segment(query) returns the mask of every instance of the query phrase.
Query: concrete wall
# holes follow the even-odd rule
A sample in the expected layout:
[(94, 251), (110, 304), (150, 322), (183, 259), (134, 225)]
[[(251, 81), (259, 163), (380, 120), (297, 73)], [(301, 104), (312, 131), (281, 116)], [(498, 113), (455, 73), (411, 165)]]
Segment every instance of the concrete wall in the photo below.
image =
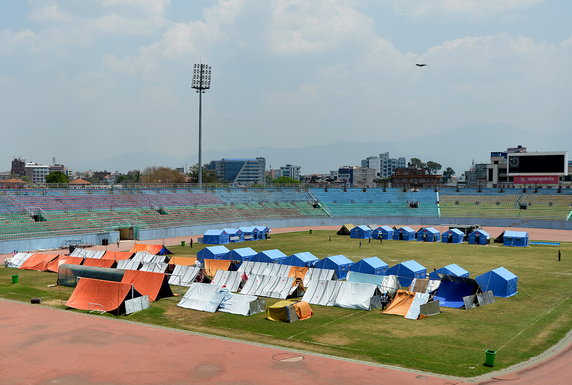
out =
[(0, 241), (0, 254), (6, 254), (14, 252), (23, 252), (47, 249), (59, 249), (64, 245), (68, 245), (71, 243), (98, 245), (102, 244), (103, 239), (107, 239), (110, 244), (116, 242), (119, 237), (119, 231), (113, 231), (111, 232), (88, 234), (82, 234), (58, 237), (48, 238), (24, 239), (5, 241)]

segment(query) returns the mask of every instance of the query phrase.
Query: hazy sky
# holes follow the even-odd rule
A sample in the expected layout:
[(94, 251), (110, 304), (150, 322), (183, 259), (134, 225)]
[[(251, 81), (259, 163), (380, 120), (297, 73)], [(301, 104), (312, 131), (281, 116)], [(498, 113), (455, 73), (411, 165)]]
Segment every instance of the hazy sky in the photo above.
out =
[[(55, 159), (75, 170), (87, 167), (124, 171), (154, 165), (173, 166), (197, 162), (198, 96), (190, 87), (193, 63), (203, 62), (213, 66), (212, 87), (203, 97), (203, 161), (229, 156), (265, 156), (274, 169), (286, 162), (302, 165), (302, 173), (325, 172), (345, 164), (359, 165), (362, 158), (388, 151), (394, 156), (414, 156), (454, 166), (458, 173), (475, 161), (486, 161), (490, 152), (521, 144), (535, 151), (572, 151), (572, 2), (568, 0), (343, 0), (51, 0), (1, 1), (0, 6), (0, 115), (1, 135), (0, 171), (9, 169), (13, 155), (46, 164)], [(354, 142), (345, 154), (341, 142)], [(419, 69), (415, 63), (429, 64)]]

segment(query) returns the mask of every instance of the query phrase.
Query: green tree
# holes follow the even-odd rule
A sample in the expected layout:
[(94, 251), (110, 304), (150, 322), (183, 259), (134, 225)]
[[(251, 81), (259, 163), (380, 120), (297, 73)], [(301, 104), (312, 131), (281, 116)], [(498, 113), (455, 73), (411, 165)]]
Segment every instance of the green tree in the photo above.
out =
[[(220, 181), (217, 175), (215, 170), (213, 170), (203, 167), (202, 172), (202, 182), (206, 184), (210, 184), (219, 183)], [(198, 163), (190, 167), (188, 175), (191, 183), (198, 183), (198, 173), (199, 169)]]
[(442, 165), (436, 162), (432, 161), (428, 161), (426, 164), (425, 169), (426, 169), (428, 174), (436, 174), (442, 167)]
[(272, 183), (275, 184), (281, 184), (288, 185), (294, 184), (298, 184), (302, 183), (298, 180), (294, 178), (285, 176), (281, 176), (283, 177), (276, 178), (272, 180)]
[(426, 163), (422, 162), (419, 158), (411, 158), (409, 164), (409, 166), (415, 168), (424, 169), (426, 165), (424, 164)]
[(176, 170), (170, 168), (164, 167), (147, 167), (142, 173), (140, 179), (141, 183), (165, 183), (169, 184), (176, 183), (185, 183), (185, 176), (180, 172)]
[(116, 179), (116, 183), (133, 184), (139, 183), (140, 181), (141, 172), (138, 170), (132, 170), (127, 172), (127, 174), (123, 174), (117, 177)]
[(46, 183), (60, 183), (64, 184), (69, 182), (69, 178), (67, 175), (60, 171), (56, 171), (54, 172), (50, 172), (45, 178)]
[(451, 167), (447, 167), (443, 173), (442, 182), (443, 184), (448, 183), (451, 179), (454, 174), (455, 176), (455, 172)]

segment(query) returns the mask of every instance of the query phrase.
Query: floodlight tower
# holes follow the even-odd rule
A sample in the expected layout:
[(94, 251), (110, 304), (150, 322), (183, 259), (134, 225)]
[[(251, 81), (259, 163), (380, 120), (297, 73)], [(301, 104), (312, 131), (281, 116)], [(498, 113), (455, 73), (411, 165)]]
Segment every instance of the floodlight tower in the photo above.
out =
[(211, 75), (211, 66), (204, 64), (195, 64), (194, 67), (193, 78), (191, 87), (194, 88), (199, 95), (199, 110), (198, 121), (199, 125), (198, 152), (198, 163), (199, 167), (198, 174), (198, 180), (199, 188), (202, 188), (202, 94), (205, 90), (210, 89)]

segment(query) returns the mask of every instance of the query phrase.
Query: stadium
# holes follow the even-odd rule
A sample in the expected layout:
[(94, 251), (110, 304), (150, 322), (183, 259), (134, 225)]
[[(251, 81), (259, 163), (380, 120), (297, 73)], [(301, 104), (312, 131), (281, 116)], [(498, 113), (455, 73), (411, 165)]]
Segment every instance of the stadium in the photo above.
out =
[[(79, 264), (95, 271), (96, 280), (79, 278), (79, 282), (98, 281), (130, 281), (113, 305), (100, 299), (88, 299), (83, 312), (108, 314), (135, 321), (197, 331), (294, 349), (293, 356), (308, 357), (305, 351), (355, 359), (376, 364), (387, 364), (464, 379), (488, 375), (490, 368), (482, 365), (484, 350), (499, 352), (495, 368), (507, 370), (555, 345), (570, 329), (570, 300), (566, 293), (566, 279), (553, 279), (572, 272), (567, 256), (571, 248), (566, 241), (571, 228), (572, 193), (570, 189), (484, 188), (443, 188), (437, 189), (297, 187), (268, 188), (196, 187), (176, 185), (109, 188), (30, 188), (4, 189), (0, 196), (1, 217), (0, 252), (6, 256), (50, 254), (43, 267), (18, 270), (20, 283), (4, 284), (5, 298), (26, 301), (32, 296), (53, 307), (82, 309), (74, 290), (62, 282), (83, 276), (67, 264)], [(314, 315), (307, 321), (277, 325), (264, 317), (264, 306), (272, 307), (289, 297), (298, 302), (308, 296), (300, 289), (315, 290), (306, 280), (293, 294), (294, 277), (282, 287), (273, 283), (272, 290), (253, 287), (255, 280), (247, 280), (241, 292), (254, 298), (243, 317), (218, 311), (205, 319), (195, 302), (205, 303), (204, 291), (220, 284), (235, 292), (239, 286), (239, 272), (254, 276), (254, 267), (233, 272), (231, 260), (247, 260), (242, 247), (246, 244), (267, 257), (243, 264), (267, 262), (277, 268), (259, 274), (280, 274), (278, 266), (295, 265), (292, 258), (321, 260), (347, 255), (350, 263), (381, 258), (394, 266), (377, 277), (395, 275), (399, 281), (395, 288), (413, 288), (415, 281), (400, 282), (408, 273), (390, 271), (420, 262), (424, 273), (410, 276), (421, 280), (431, 271), (455, 275), (457, 263), (480, 277), (506, 267), (519, 277), (513, 291), (471, 311), (459, 297), (454, 310), (442, 306), (440, 313), (411, 325), (402, 317), (382, 316), (369, 297), (358, 306), (355, 297), (347, 297), (338, 304), (310, 300)], [(340, 236), (338, 229), (354, 230), (425, 228), (437, 228), (443, 233), (454, 225), (490, 230), (494, 229), (530, 231), (534, 246), (516, 249), (486, 242), (484, 248), (464, 243), (463, 233), (457, 245), (448, 245), (436, 239), (432, 242), (378, 241), (379, 236)], [(260, 225), (275, 230), (269, 240), (246, 242), (221, 241), (240, 257), (218, 257), (209, 244), (184, 245), (214, 229), (242, 229)], [(126, 316), (128, 293), (134, 290), (150, 296), (143, 310)], [(548, 262), (563, 250), (565, 257), (555, 272)], [(198, 257), (203, 264), (199, 275), (186, 261)], [(159, 272), (162, 278), (142, 284), (146, 275)], [(210, 284), (198, 283), (201, 273), (211, 278)], [(5, 282), (15, 270), (3, 268)], [(480, 333), (471, 337), (463, 330), (480, 329)], [(405, 355), (393, 350), (397, 344), (410, 353)], [(82, 287), (84, 293), (104, 288)], [(369, 333), (356, 333), (356, 328), (370, 329)], [(372, 345), (370, 335), (382, 338)], [(174, 252), (169, 258), (159, 250)], [(443, 334), (445, 330), (455, 331), (455, 335)], [(384, 287), (386, 281), (378, 281), (378, 287)], [(143, 251), (158, 255), (139, 255)], [(190, 281), (182, 285), (181, 276)], [(452, 298), (440, 298), (443, 304)], [(439, 352), (439, 359), (429, 352)], [(104, 309), (117, 309), (117, 314)]]

